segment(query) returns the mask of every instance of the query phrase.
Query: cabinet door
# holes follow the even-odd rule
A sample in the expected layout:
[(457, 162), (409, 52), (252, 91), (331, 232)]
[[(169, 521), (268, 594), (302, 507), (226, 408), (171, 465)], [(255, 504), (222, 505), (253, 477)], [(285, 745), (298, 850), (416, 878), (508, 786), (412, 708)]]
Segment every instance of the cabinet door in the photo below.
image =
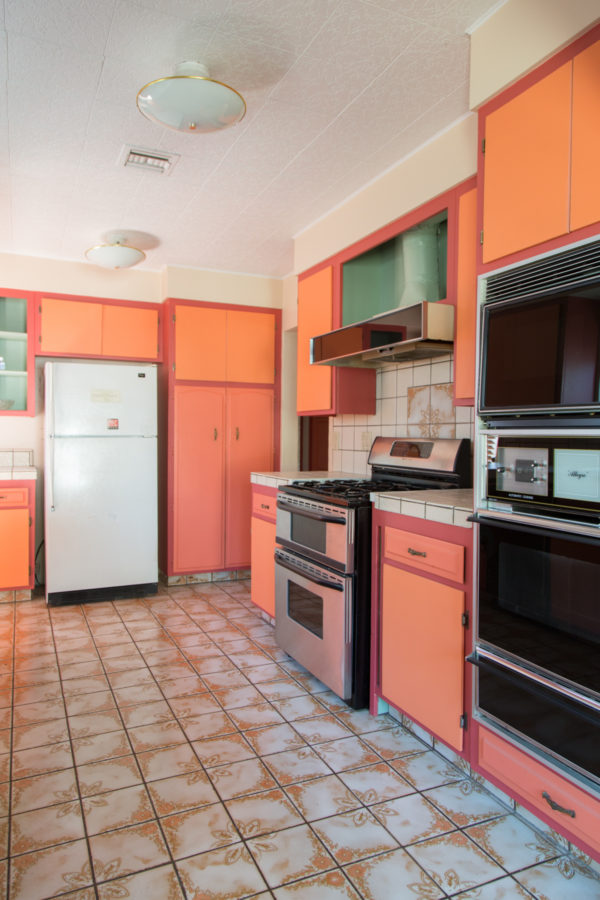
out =
[(229, 567), (245, 567), (250, 565), (250, 532), (252, 501), (250, 475), (252, 471), (272, 471), (274, 460), (274, 392), (268, 389), (232, 388), (227, 390), (228, 399), (227, 418), (227, 430), (228, 436), (226, 482), (226, 543), (225, 564)]
[(189, 306), (181, 304), (175, 306), (175, 377), (179, 380), (193, 380), (226, 381), (226, 339), (227, 313), (225, 309)]
[(102, 352), (102, 304), (98, 303), (50, 298), (41, 298), (41, 319), (39, 352), (43, 354), (48, 353), (57, 353), (78, 356), (100, 356)]
[(273, 314), (242, 311), (228, 311), (227, 316), (227, 363), (226, 380), (230, 382), (241, 382), (265, 384), (273, 384), (275, 377), (275, 318)]
[(130, 306), (113, 305), (105, 304), (103, 308), (102, 335), (102, 356), (120, 357), (144, 360), (156, 360), (158, 355), (158, 309), (138, 308)]
[(333, 271), (331, 267), (327, 267), (300, 281), (298, 286), (297, 383), (297, 408), (298, 414), (330, 410), (332, 406), (332, 371), (329, 366), (310, 365), (310, 337), (332, 330)]
[(0, 590), (20, 588), (25, 588), (30, 585), (29, 562), (30, 533), (29, 518), (29, 508), (21, 509), (0, 509), (0, 546), (2, 550), (0, 557)]
[(459, 723), (463, 712), (464, 630), (461, 619), (465, 600), (463, 591), (402, 570), (385, 563), (383, 569), (381, 644), (381, 688), (385, 699), (457, 750), (462, 750), (463, 733)]
[(455, 379), (455, 402), (466, 401), (473, 402), (475, 391), (477, 293), (477, 262), (476, 257), (477, 239), (477, 191), (474, 189), (461, 195), (458, 200), (458, 252), (455, 351), (454, 361)]
[(195, 572), (223, 568), (224, 548), (224, 507), (223, 503), (224, 461), (225, 390), (221, 388), (186, 386), (176, 386), (174, 390), (174, 488), (173, 511), (173, 567), (176, 572)]
[(571, 197), (571, 230), (589, 225), (600, 220), (600, 180), (598, 176), (598, 123), (600, 119), (600, 42), (596, 42), (574, 57), (573, 68), (572, 152)]
[(568, 62), (487, 116), (485, 126), (484, 196), (483, 229), (483, 261), (487, 262), (567, 233), (569, 225), (569, 203), (572, 63)]
[(1, 296), (0, 301), (0, 357), (3, 363), (0, 367), (0, 415), (28, 414), (34, 415), (34, 380), (32, 374), (34, 366), (33, 314), (33, 299), (22, 296)]
[(253, 602), (271, 616), (275, 617), (275, 572), (274, 555), (276, 532), (276, 524), (256, 517), (252, 517), (251, 524), (251, 598)]

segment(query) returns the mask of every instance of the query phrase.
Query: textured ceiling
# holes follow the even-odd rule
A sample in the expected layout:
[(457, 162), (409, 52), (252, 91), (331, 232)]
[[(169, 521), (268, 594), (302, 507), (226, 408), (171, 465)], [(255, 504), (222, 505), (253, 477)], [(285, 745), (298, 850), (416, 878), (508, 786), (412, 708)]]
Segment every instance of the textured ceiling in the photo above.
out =
[[(148, 253), (142, 268), (157, 270), (168, 264), (279, 276), (292, 271), (292, 236), (468, 111), (468, 27), (498, 4), (496, 0), (105, 0), (0, 0), (3, 29), (0, 34), (0, 251), (81, 261), (86, 249), (116, 230), (142, 232), (137, 241)], [(187, 58), (204, 62), (212, 77), (233, 85), (247, 100), (247, 114), (240, 124), (217, 134), (189, 135), (167, 130), (146, 120), (136, 108), (136, 93), (148, 81), (172, 73), (176, 63)], [(181, 156), (169, 177), (122, 167), (119, 162), (124, 145), (172, 151)]]

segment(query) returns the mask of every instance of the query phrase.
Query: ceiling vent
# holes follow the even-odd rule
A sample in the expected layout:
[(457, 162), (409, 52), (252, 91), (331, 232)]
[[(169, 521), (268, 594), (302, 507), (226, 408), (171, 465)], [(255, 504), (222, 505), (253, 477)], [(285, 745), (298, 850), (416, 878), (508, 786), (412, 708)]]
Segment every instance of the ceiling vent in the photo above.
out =
[(180, 158), (179, 154), (163, 151), (129, 147), (125, 146), (123, 149), (119, 159), (119, 164), (125, 167), (131, 167), (164, 175), (169, 175)]

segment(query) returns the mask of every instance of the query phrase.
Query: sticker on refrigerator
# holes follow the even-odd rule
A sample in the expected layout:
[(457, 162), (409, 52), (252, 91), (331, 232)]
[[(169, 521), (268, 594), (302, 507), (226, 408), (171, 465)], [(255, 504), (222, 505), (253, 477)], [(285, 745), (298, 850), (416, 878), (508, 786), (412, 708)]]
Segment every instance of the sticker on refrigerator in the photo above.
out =
[(91, 391), (91, 396), (90, 398), (92, 403), (118, 403), (122, 402), (121, 392), (117, 390), (99, 389), (95, 389)]
[(118, 430), (119, 428), (119, 419), (117, 418), (111, 418), (107, 419), (107, 429), (110, 430)]

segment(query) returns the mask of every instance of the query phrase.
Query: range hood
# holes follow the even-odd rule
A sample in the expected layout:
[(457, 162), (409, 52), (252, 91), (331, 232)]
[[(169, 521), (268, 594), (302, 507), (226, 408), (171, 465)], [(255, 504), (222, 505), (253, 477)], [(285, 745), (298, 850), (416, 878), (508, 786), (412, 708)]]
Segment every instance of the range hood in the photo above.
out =
[(428, 301), (422, 301), (413, 305), (400, 307), (366, 320), (311, 338), (311, 363), (342, 366), (375, 367), (384, 363), (414, 359), (423, 359), (447, 354), (453, 350), (454, 318), (454, 309), (452, 305)]

